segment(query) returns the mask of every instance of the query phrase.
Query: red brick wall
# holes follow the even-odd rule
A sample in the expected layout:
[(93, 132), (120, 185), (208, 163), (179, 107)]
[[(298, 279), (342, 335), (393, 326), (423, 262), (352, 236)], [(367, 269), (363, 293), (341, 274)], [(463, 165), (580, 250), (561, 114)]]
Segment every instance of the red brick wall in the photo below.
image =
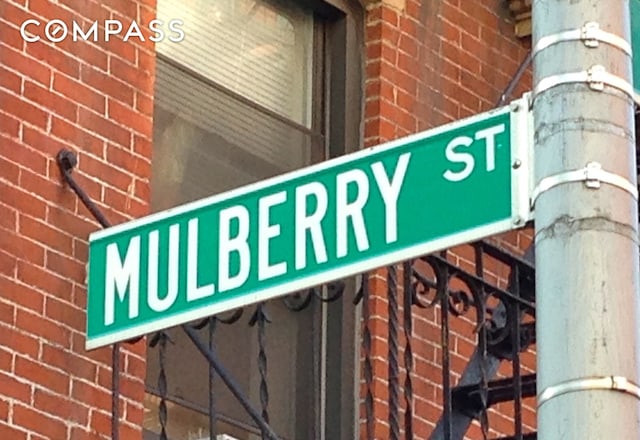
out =
[[(500, 0), (385, 0), (367, 2), (366, 27), (366, 70), (365, 145), (370, 146), (492, 109), (527, 53), (529, 42), (517, 40), (506, 3)], [(414, 311), (414, 375), (413, 379), (415, 399), (414, 439), (427, 439), (441, 414), (442, 390), (439, 308)], [(388, 323), (386, 270), (378, 270), (370, 281), (371, 294), (369, 327), (372, 332), (371, 367), (375, 374), (372, 388), (374, 395), (374, 430), (376, 439), (389, 439), (388, 376)], [(476, 346), (476, 336), (471, 332), (476, 320), (451, 318), (452, 333), (450, 341), (453, 386)], [(491, 436), (513, 434), (512, 409), (505, 404), (490, 413)], [(496, 241), (510, 250), (519, 253), (532, 241), (531, 230), (501, 236)], [(473, 270), (473, 250), (467, 246), (461, 246), (448, 252), (448, 258), (468, 270)], [(486, 274), (487, 280), (505, 286), (509, 268), (496, 266)], [(531, 77), (528, 71), (510, 99), (515, 99), (530, 88)], [(534, 403), (527, 401), (530, 407), (524, 414), (526, 427), (532, 428), (535, 422)], [(530, 353), (524, 357), (525, 373), (534, 371), (535, 358)], [(361, 439), (366, 439), (364, 404), (361, 409)], [(483, 438), (476, 423), (469, 431), (469, 438)], [(506, 364), (499, 371), (504, 377), (511, 374), (510, 365)], [(402, 386), (404, 369), (399, 381)], [(401, 349), (405, 342), (400, 338)]]
[[(111, 18), (148, 22), (154, 14), (155, 0), (0, 0), (0, 439), (109, 439), (111, 394), (110, 348), (84, 352), (85, 271), (88, 233), (100, 228), (62, 181), (54, 157), (62, 147), (76, 151), (80, 161), (74, 175), (114, 224), (144, 215), (148, 211), (151, 147), (154, 57), (152, 43), (123, 42), (117, 38), (107, 42), (24, 43), (17, 29), (25, 19), (89, 22)], [(490, 109), (495, 104), (526, 52), (526, 43), (516, 40), (504, 1), (498, 0), (387, 0), (367, 3), (365, 145), (373, 145)], [(438, 309), (414, 312), (415, 394), (415, 439), (427, 438), (441, 410)], [(382, 269), (371, 279), (372, 310), (375, 429), (377, 439), (388, 439), (387, 376), (387, 322), (386, 273)], [(143, 342), (122, 348), (122, 439), (140, 439), (145, 367), (145, 346)], [(452, 367), (459, 372), (465, 365), (475, 344), (467, 323), (454, 324)], [(519, 251), (532, 240), (528, 232), (503, 236), (501, 243)], [(448, 255), (454, 261), (466, 267), (472, 265), (468, 250), (461, 246)], [(491, 422), (497, 433), (511, 428), (500, 415), (492, 415)], [(500, 268), (487, 276), (504, 284), (508, 273)], [(528, 74), (514, 94), (514, 98), (531, 86)], [(529, 410), (527, 422), (534, 420)]]
[[(57, 0), (0, 0), (0, 439), (103, 439), (110, 438), (111, 390), (110, 347), (87, 353), (84, 349), (86, 293), (85, 282), (88, 234), (100, 228), (77, 198), (63, 183), (54, 157), (62, 147), (78, 153), (79, 163), (74, 176), (114, 224), (144, 215), (148, 210), (154, 68), (153, 43), (126, 42), (114, 37), (108, 42), (65, 41), (24, 43), (17, 29), (26, 19), (76, 21), (83, 24), (110, 18), (148, 21), (155, 8), (155, 0)], [(123, 347), (121, 354), (121, 437), (128, 440), (139, 438), (143, 412), (145, 344), (141, 343)]]

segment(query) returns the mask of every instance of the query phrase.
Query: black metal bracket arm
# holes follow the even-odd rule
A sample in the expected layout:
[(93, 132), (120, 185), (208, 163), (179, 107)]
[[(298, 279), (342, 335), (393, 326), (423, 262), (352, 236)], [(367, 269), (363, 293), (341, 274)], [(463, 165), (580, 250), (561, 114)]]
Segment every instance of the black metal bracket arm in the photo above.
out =
[(69, 150), (63, 149), (57, 153), (57, 162), (64, 180), (68, 185), (80, 199), (86, 208), (90, 211), (93, 216), (100, 224), (104, 228), (110, 227), (111, 225), (104, 215), (82, 188), (75, 180), (72, 175), (72, 171), (76, 167), (78, 162), (76, 154)]

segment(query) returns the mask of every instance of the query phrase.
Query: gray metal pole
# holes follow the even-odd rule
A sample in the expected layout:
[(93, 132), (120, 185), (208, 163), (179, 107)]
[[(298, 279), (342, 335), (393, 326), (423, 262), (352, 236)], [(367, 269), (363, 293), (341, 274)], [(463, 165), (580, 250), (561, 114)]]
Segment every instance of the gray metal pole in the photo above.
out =
[[(536, 257), (538, 440), (640, 439), (640, 401), (638, 396), (639, 354), (638, 290), (639, 284), (638, 227), (635, 162), (633, 104), (626, 82), (631, 81), (631, 61), (623, 41), (629, 41), (629, 5), (627, 0), (533, 0), (535, 173), (539, 194), (535, 199)], [(594, 25), (584, 30), (602, 40), (596, 47), (587, 47), (579, 31), (588, 22), (597, 23), (599, 32)], [(591, 70), (591, 76), (584, 73), (595, 65), (601, 65), (607, 73)], [(590, 162), (589, 179), (585, 180), (585, 168)], [(590, 83), (593, 79), (602, 79), (604, 84)], [(534, 46), (554, 43), (543, 49)]]

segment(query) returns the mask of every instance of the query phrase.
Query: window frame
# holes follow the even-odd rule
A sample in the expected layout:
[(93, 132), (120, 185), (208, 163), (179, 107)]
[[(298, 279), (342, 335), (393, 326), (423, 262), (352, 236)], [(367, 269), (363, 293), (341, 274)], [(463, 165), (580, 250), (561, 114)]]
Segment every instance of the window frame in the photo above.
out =
[[(347, 0), (300, 0), (316, 12), (325, 24), (324, 42), (325, 52), (324, 93), (325, 111), (326, 155), (328, 159), (357, 151), (363, 147), (364, 115), (365, 56), (364, 33), (364, 9), (360, 2)], [(321, 412), (317, 425), (320, 430), (318, 438), (348, 440), (359, 438), (360, 400), (360, 351), (361, 343), (360, 308), (353, 305), (353, 295), (357, 289), (357, 281), (353, 278), (346, 281), (344, 294), (334, 303), (322, 305), (324, 336), (325, 374), (322, 378), (322, 400), (317, 407)]]

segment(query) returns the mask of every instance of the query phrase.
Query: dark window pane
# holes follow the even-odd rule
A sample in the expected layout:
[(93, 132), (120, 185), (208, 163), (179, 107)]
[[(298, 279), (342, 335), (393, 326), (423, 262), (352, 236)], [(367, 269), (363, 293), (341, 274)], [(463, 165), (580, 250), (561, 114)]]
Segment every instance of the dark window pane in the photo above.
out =
[(174, 66), (159, 59), (157, 67), (155, 108), (152, 206), (154, 210), (162, 210), (185, 202), (194, 200), (296, 169), (311, 162), (311, 135), (308, 131), (279, 120), (191, 76)]

